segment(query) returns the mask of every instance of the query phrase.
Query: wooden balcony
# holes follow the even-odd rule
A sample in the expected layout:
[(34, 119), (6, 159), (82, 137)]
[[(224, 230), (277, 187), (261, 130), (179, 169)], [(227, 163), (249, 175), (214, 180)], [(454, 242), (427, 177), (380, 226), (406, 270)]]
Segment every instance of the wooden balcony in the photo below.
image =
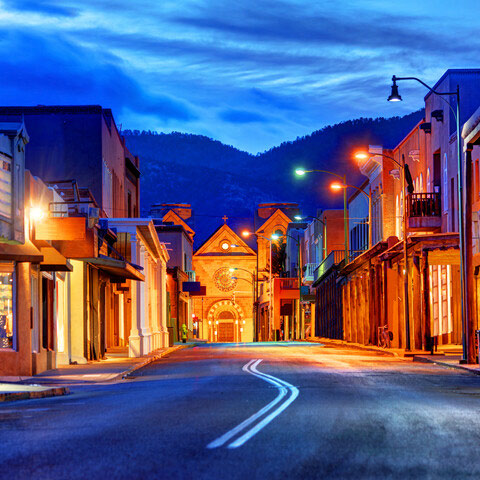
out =
[(415, 193), (407, 196), (407, 205), (408, 226), (409, 230), (435, 230), (441, 227), (441, 200), (440, 193)]

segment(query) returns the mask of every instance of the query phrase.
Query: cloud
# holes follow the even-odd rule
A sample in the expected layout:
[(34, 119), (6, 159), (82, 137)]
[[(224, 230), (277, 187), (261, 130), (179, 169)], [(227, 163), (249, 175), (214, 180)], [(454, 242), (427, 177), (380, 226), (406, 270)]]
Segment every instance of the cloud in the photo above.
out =
[(3, 4), (11, 11), (37, 13), (57, 17), (74, 17), (78, 15), (79, 11), (77, 8), (58, 5), (59, 1), (55, 3), (48, 0), (3, 0)]
[(227, 122), (237, 124), (260, 123), (268, 123), (270, 120), (265, 116), (255, 112), (245, 110), (235, 109), (230, 109), (222, 111), (218, 116), (223, 120)]
[(105, 46), (126, 51), (144, 53), (154, 57), (169, 57), (191, 59), (200, 64), (231, 65), (248, 68), (257, 67), (272, 69), (278, 68), (303, 67), (318, 70), (320, 64), (322, 73), (339, 73), (348, 70), (364, 71), (371, 67), (377, 59), (373, 56), (359, 60), (345, 55), (332, 57), (315, 52), (306, 53), (296, 52), (289, 52), (282, 49), (266, 49), (256, 46), (227, 45), (213, 41), (193, 39), (169, 39), (160, 37), (155, 34), (148, 35), (144, 33), (117, 33), (101, 28), (76, 29), (68, 34), (71, 39), (97, 45), (101, 42)]
[(113, 62), (115, 57), (101, 54), (92, 50), (74, 45), (58, 35), (49, 35), (44, 32), (30, 30), (29, 32), (8, 30), (0, 41), (0, 48), (4, 51), (20, 51), (23, 55), (1, 55), (0, 60), (3, 82), (0, 98), (1, 103), (48, 104), (59, 104), (100, 103), (117, 111), (126, 109), (165, 120), (177, 120), (188, 121), (196, 117), (193, 110), (184, 102), (167, 95), (152, 94), (142, 88), (137, 81), (130, 76), (118, 65)]
[[(308, 5), (278, 0), (258, 0), (254, 2), (224, 2), (219, 0), (200, 4), (180, 15), (171, 16), (170, 20), (184, 26), (248, 41), (260, 42), (293, 43), (300, 45), (321, 46), (332, 46), (379, 49), (392, 48), (408, 48), (409, 50), (441, 54), (449, 53), (454, 54), (464, 47), (464, 40), (453, 32), (450, 36), (447, 30), (442, 26), (442, 36), (438, 34), (438, 26), (433, 20), (420, 16), (375, 12), (366, 8), (350, 7), (344, 4), (343, 8)], [(477, 47), (479, 41), (473, 40)]]

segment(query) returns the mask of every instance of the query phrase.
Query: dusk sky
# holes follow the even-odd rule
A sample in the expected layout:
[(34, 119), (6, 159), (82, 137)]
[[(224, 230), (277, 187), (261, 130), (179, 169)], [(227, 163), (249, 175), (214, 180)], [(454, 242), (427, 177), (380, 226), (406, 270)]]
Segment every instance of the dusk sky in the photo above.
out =
[(420, 108), (426, 91), (418, 84), (399, 84), (405, 102), (390, 104), (386, 102), (393, 74), (418, 76), (431, 85), (449, 68), (479, 67), (478, 0), (405, 0), (398, 2), (379, 0), (332, 1), (290, 0), (134, 0), (0, 0), (2, 85), (0, 92), (0, 105), (97, 104), (112, 108), (117, 122), (125, 129), (149, 129), (165, 132), (176, 131), (203, 134), (252, 153), (256, 153), (333, 123), (354, 118), (401, 115)]

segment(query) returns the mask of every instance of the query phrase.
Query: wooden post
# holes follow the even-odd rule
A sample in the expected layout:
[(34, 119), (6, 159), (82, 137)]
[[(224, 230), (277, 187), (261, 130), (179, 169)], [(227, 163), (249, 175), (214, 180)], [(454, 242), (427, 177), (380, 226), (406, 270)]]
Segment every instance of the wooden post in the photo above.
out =
[(422, 250), (422, 288), (423, 292), (422, 303), (422, 321), (424, 328), (424, 339), (423, 348), (430, 351), (433, 355), (433, 340), (431, 334), (431, 326), (430, 291), (430, 282), (429, 273), (428, 254), (426, 250)]
[[(465, 314), (467, 354), (467, 363), (470, 364), (476, 363), (475, 344), (475, 329), (472, 317), (473, 305), (473, 249), (472, 226), (472, 204), (473, 200), (472, 187), (472, 156), (473, 144), (467, 144), (465, 147), (465, 205), (465, 264), (466, 275), (465, 290)], [(461, 142), (459, 137), (456, 142)]]

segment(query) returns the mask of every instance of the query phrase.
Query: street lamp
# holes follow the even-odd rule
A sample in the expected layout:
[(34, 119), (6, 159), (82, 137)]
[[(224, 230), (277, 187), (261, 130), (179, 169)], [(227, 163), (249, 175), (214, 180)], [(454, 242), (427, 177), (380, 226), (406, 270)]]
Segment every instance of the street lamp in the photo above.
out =
[[(349, 246), (348, 218), (347, 195), (344, 189), (344, 235), (345, 257), (345, 263), (347, 262)], [(312, 170), (306, 170), (302, 168), (296, 168), (295, 172), (297, 176), (303, 176), (307, 173), (312, 173), (312, 172), (329, 174), (335, 176), (341, 180), (346, 185), (346, 175), (340, 175), (334, 172), (323, 170), (316, 169)]]
[(404, 315), (405, 323), (406, 345), (405, 351), (411, 351), (410, 333), (409, 310), (409, 302), (408, 279), (409, 267), (408, 262), (407, 239), (407, 223), (408, 219), (406, 206), (407, 202), (407, 177), (406, 172), (408, 168), (406, 164), (404, 155), (402, 153), (402, 161), (401, 165), (394, 157), (381, 153), (376, 153), (372, 154), (362, 151), (355, 153), (355, 158), (359, 160), (364, 160), (373, 156), (380, 156), (388, 159), (398, 166), (401, 175), (401, 179), (403, 198), (403, 210), (402, 214), (403, 218), (403, 255), (405, 268), (404, 269)]
[(368, 248), (372, 248), (372, 226), (373, 228), (372, 219), (372, 209), (371, 194), (367, 194), (364, 190), (354, 185), (346, 184), (341, 184), (338, 182), (333, 182), (329, 187), (334, 191), (339, 191), (343, 189), (345, 190), (349, 187), (355, 189), (361, 193), (367, 198), (368, 202), (368, 243)]
[[(241, 277), (237, 279), (246, 281), (252, 284), (252, 299), (255, 299), (255, 293), (256, 277), (255, 273), (251, 272), (248, 270), (243, 268), (237, 267), (232, 267), (228, 270), (232, 273), (233, 273), (237, 271), (243, 271), (248, 273), (252, 276), (252, 280), (251, 281), (247, 279)], [(253, 301), (252, 310), (252, 318), (255, 319), (255, 301)], [(231, 277), (234, 278), (238, 278), (236, 277)], [(256, 333), (255, 331), (255, 335), (256, 337)]]
[(305, 217), (299, 215), (295, 215), (294, 218), (297, 221), (301, 221), (310, 218), (319, 222), (323, 225), (323, 237), (322, 256), (323, 256), (322, 260), (326, 259), (327, 251), (327, 227), (326, 222), (319, 218), (315, 216), (311, 216)]
[[(459, 233), (460, 260), (461, 280), (461, 304), (462, 326), (462, 346), (463, 348), (462, 363), (474, 363), (475, 359), (475, 351), (472, 334), (467, 337), (468, 327), (472, 327), (470, 306), (471, 291), (467, 286), (473, 275), (473, 262), (472, 239), (470, 234), (466, 240), (464, 233), (465, 221), (468, 221), (467, 230), (471, 233), (471, 203), (467, 202), (465, 208), (465, 213), (466, 219), (464, 219), (463, 178), (463, 174), (461, 150), (461, 144), (462, 138), (460, 132), (460, 96), (459, 85), (457, 85), (456, 91), (448, 92), (438, 92), (417, 77), (397, 77), (393, 74), (391, 92), (388, 101), (401, 101), (402, 99), (398, 92), (397, 81), (415, 81), (421, 84), (431, 92), (443, 99), (450, 109), (456, 120), (457, 141), (458, 199)], [(443, 96), (454, 96), (456, 100), (456, 111), (452, 106)], [(470, 191), (471, 176), (467, 176), (466, 180), (469, 184), (467, 190)]]
[(298, 337), (303, 335), (303, 329), (302, 329), (300, 316), (301, 312), (301, 276), (302, 272), (301, 267), (302, 264), (301, 255), (300, 239), (287, 234), (281, 234), (283, 235), (276, 234), (271, 235), (272, 240), (277, 240), (282, 237), (286, 237), (290, 238), (296, 242), (298, 253), (297, 269), (298, 283), (299, 297), (297, 307), (297, 325), (299, 332)]
[[(269, 242), (269, 254), (270, 258), (269, 271), (269, 286), (270, 290), (269, 297), (269, 340), (271, 336), (271, 326), (273, 313), (272, 310), (272, 293), (273, 295), (272, 286), (272, 240), (258, 233), (252, 232), (246, 230), (242, 232), (242, 236), (247, 238), (251, 235), (257, 236), (257, 246), (258, 244), (258, 237), (262, 238)], [(259, 253), (257, 248), (256, 281), (256, 299), (257, 307), (256, 316), (255, 337), (255, 341), (257, 341), (257, 336), (258, 320), (259, 312), (258, 297), (259, 299), (258, 290), (258, 278), (259, 274), (258, 267), (258, 261)]]

